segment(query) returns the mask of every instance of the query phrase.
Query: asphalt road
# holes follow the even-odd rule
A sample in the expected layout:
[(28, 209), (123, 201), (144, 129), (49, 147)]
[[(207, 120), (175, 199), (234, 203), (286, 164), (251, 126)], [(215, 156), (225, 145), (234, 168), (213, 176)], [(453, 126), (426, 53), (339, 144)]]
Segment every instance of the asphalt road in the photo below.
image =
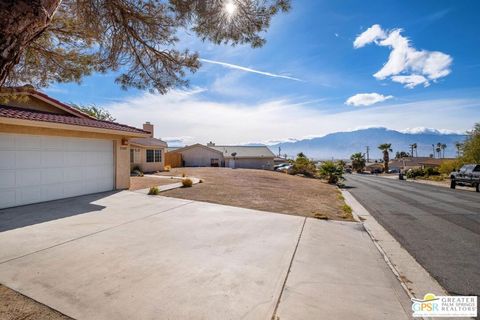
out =
[(364, 175), (347, 175), (346, 186), (351, 193), (407, 251), (451, 294), (470, 295), (480, 295), (480, 193), (473, 192), (466, 190), (452, 190), (448, 188), (417, 183)]

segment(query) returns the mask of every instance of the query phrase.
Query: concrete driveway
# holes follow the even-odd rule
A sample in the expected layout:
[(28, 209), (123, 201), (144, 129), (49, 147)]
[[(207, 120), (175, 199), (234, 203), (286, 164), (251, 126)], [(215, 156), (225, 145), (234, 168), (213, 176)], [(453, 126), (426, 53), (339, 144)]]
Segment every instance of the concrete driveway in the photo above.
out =
[(284, 319), (316, 319), (320, 317), (340, 319), (408, 319), (410, 314), (408, 298), (361, 226), (355, 223), (329, 222), (300, 217), (163, 197), (154, 197), (134, 192), (125, 191), (117, 193), (93, 195), (9, 209), (0, 210), (0, 283), (76, 319), (270, 319), (274, 316)]

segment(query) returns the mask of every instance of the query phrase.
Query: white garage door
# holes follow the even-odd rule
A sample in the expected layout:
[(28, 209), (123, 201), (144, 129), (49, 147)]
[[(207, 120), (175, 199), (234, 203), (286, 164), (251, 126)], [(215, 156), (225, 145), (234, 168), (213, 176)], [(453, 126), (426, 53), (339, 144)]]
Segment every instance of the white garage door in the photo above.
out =
[(9, 207), (75, 196), (105, 191), (112, 190), (114, 182), (114, 164), (113, 141), (109, 140), (87, 139), (47, 136), (11, 134), (0, 133), (0, 208)]

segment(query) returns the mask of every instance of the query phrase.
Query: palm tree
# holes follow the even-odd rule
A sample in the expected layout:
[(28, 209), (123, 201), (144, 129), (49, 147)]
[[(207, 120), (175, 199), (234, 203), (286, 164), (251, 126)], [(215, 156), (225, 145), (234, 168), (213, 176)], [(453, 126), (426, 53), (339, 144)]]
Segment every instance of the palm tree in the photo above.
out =
[(361, 152), (359, 152), (351, 155), (350, 159), (352, 160), (352, 167), (357, 173), (361, 173), (363, 170), (365, 166), (365, 161), (366, 163), (364, 156)]
[(443, 153), (443, 158), (445, 158), (445, 150), (447, 147), (447, 145), (446, 144), (442, 144), (441, 148)]
[(456, 141), (455, 146), (457, 150), (457, 155), (458, 159), (460, 157), (460, 153), (462, 145), (462, 143), (458, 142), (457, 143)]
[(391, 144), (387, 143), (385, 143), (378, 146), (378, 148), (383, 152), (384, 168), (386, 173), (388, 173), (389, 165), (389, 152), (390, 152), (394, 151), (391, 148)]
[(442, 157), (441, 156), (441, 147), (439, 147), (437, 146), (435, 150), (437, 154), (438, 158)]
[(442, 143), (438, 142), (436, 145), (436, 151), (438, 155), (438, 158), (441, 158), (441, 151)]

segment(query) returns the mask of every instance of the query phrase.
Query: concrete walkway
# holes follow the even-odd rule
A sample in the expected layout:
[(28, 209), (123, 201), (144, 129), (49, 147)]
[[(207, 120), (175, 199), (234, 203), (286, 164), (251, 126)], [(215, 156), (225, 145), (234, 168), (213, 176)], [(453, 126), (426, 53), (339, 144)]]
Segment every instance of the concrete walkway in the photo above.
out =
[(353, 319), (409, 319), (409, 299), (360, 224), (324, 221), (300, 217), (143, 194), (135, 192), (124, 191), (119, 193), (87, 196), (9, 209), (0, 210), (0, 266), (0, 283), (76, 319)]

